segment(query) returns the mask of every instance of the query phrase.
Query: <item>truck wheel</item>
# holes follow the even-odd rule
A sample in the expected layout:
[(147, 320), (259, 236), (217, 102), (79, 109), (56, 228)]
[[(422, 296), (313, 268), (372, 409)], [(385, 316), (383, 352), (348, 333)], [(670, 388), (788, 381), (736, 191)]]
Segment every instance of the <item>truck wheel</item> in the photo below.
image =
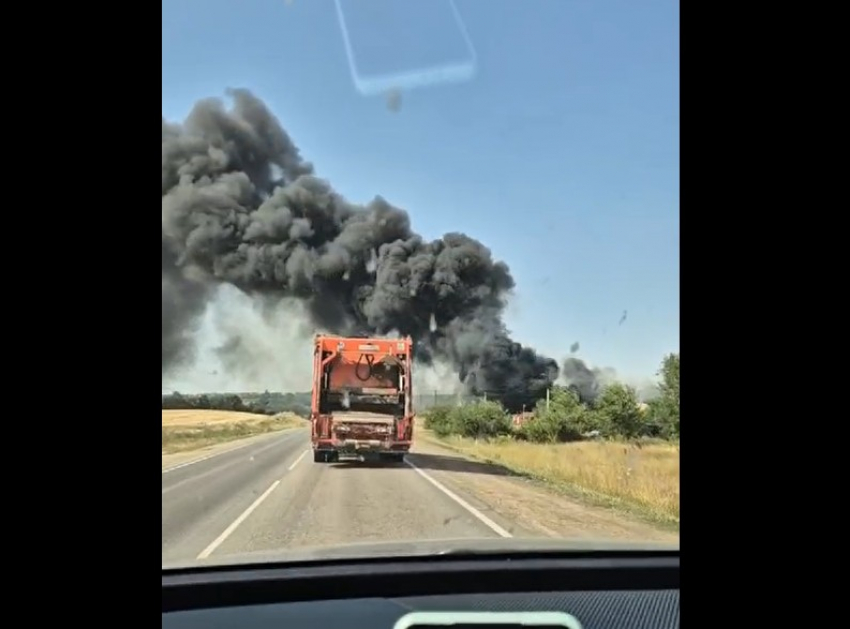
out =
[(326, 462), (326, 453), (318, 450), (313, 450), (313, 459), (314, 463), (322, 463)]

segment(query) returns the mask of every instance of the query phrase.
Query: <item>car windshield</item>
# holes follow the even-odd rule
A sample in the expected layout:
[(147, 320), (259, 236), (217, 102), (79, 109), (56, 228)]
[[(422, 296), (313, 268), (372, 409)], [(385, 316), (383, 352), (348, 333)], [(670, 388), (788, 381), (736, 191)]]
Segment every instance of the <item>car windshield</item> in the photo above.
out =
[(468, 548), (564, 548), (679, 544), (679, 8), (677, 0), (162, 0), (162, 559), (164, 567), (320, 556), (428, 553)]

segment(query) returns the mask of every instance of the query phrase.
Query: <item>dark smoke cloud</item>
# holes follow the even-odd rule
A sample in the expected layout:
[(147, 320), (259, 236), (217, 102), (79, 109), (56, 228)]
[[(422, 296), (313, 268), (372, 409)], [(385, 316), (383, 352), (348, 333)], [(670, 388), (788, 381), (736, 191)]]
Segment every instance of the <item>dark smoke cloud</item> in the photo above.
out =
[(193, 357), (192, 332), (192, 325), (196, 318), (203, 313), (210, 287), (201, 282), (191, 279), (191, 269), (184, 270), (177, 264), (178, 256), (172, 243), (168, 241), (163, 232), (162, 245), (162, 368), (163, 374), (171, 367), (191, 361)]
[(365, 206), (350, 204), (314, 173), (284, 130), (262, 102), (246, 90), (230, 90), (234, 105), (229, 112), (220, 100), (201, 100), (181, 126), (162, 121), (162, 183), (163, 373), (191, 357), (191, 330), (216, 284), (229, 283), (253, 297), (267, 299), (294, 296), (303, 301), (315, 325), (343, 334), (411, 334), (416, 340), (419, 360), (449, 360), (470, 390), (489, 393), (512, 408), (532, 404), (558, 376), (558, 363), (512, 341), (502, 321), (507, 295), (515, 284), (506, 264), (494, 260), (486, 247), (464, 234), (452, 233), (429, 243), (412, 231), (408, 214), (378, 197)]
[(590, 368), (581, 359), (570, 357), (564, 360), (561, 372), (561, 378), (567, 386), (576, 392), (582, 402), (593, 403), (601, 393), (603, 386), (616, 380), (616, 372), (610, 368)]

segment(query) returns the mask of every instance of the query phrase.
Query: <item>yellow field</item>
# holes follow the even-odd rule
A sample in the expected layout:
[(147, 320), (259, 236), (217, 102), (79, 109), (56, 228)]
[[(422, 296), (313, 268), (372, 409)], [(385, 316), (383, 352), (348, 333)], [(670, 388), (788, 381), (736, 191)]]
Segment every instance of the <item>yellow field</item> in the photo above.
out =
[(162, 410), (162, 426), (173, 426), (177, 425), (188, 426), (203, 424), (209, 424), (225, 422), (232, 423), (269, 419), (268, 416), (250, 413), (228, 411), (210, 410)]
[(273, 416), (227, 411), (205, 410), (162, 410), (162, 454), (194, 450), (220, 443), (285, 429), (306, 426), (308, 422), (290, 413), (283, 413)]
[(500, 464), (508, 468), (599, 499), (609, 499), (613, 505), (632, 507), (654, 519), (678, 524), (680, 511), (679, 444), (655, 443), (638, 445), (612, 442), (584, 442), (561, 444), (534, 444), (507, 439), (489, 442), (458, 438), (439, 439), (426, 433), (427, 437), (449, 446), (457, 451), (475, 458)]

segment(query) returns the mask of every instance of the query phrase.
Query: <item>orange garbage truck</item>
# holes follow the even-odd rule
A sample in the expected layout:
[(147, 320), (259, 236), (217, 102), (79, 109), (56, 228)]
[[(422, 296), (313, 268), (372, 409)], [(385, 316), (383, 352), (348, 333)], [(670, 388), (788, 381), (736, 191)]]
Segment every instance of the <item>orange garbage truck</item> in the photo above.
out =
[(386, 339), (330, 336), (315, 335), (311, 409), (312, 443), (314, 463), (328, 463), (350, 458), (402, 462), (412, 443), (414, 422), (412, 391), (412, 341), (411, 337)]

